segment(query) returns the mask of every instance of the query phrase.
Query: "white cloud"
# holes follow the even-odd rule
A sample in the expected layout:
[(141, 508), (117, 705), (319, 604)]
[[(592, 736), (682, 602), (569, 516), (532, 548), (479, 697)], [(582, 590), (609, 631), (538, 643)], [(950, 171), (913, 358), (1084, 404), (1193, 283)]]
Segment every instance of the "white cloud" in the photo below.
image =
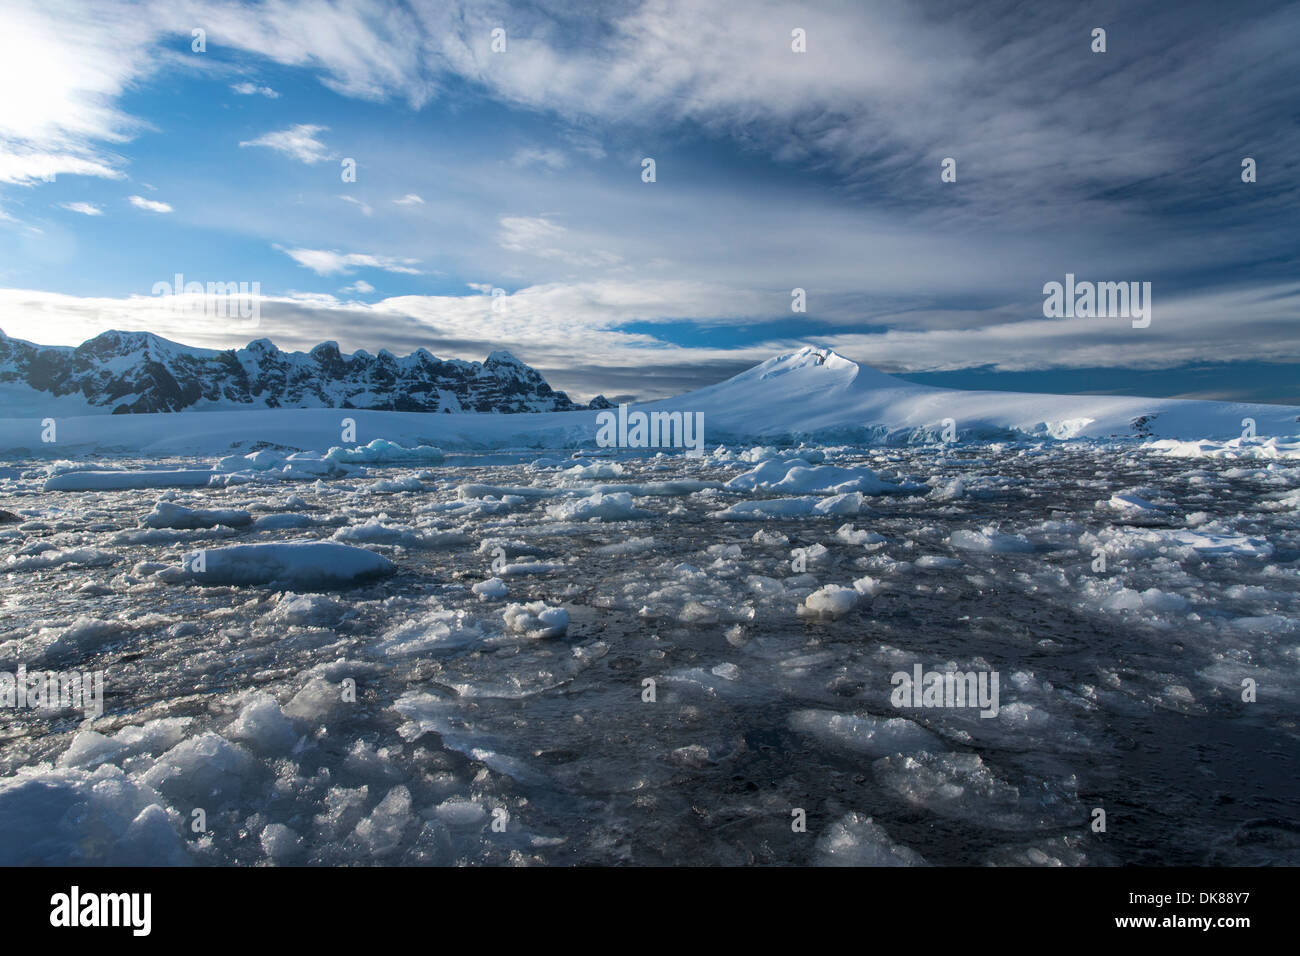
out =
[(130, 195), (127, 200), (135, 207), (144, 210), (157, 213), (169, 213), (173, 212), (173, 207), (167, 203), (163, 202), (150, 200), (138, 195)]
[(267, 98), (279, 98), (280, 94), (272, 88), (265, 86), (259, 86), (250, 82), (241, 82), (230, 86), (231, 90), (237, 94), (242, 95), (260, 95)]
[(284, 130), (266, 133), (255, 139), (238, 143), (242, 147), (267, 147), (306, 164), (314, 164), (332, 158), (328, 148), (317, 138), (317, 134), (328, 130), (328, 127), (310, 124), (297, 124)]
[(374, 268), (389, 272), (416, 275), (421, 271), (413, 267), (419, 262), (415, 259), (354, 253), (344, 253), (328, 250), (316, 250), (299, 248), (282, 250), (299, 264), (323, 276), (333, 274), (347, 272), (356, 267)]
[(103, 209), (94, 204), (86, 202), (66, 202), (58, 205), (63, 209), (89, 216), (99, 216), (103, 214)]
[(357, 281), (348, 286), (343, 287), (340, 291), (346, 293), (368, 294), (375, 292), (375, 287), (364, 280), (358, 279)]
[[(497, 240), (502, 249), (524, 253), (581, 267), (598, 267), (615, 265), (622, 261), (619, 256), (606, 250), (585, 248), (589, 244), (580, 238), (571, 236), (568, 230), (544, 217), (502, 217), (499, 221), (501, 230)], [(574, 244), (581, 248), (574, 249)]]
[(357, 198), (346, 195), (341, 195), (337, 197), (344, 201), (357, 206), (365, 216), (370, 216), (373, 212), (372, 207)]
[(393, 203), (399, 205), (420, 205), (424, 204), (424, 200), (418, 195), (413, 193), (409, 193), (400, 198), (392, 200)]
[(521, 149), (515, 152), (510, 161), (515, 166), (524, 167), (532, 165), (552, 170), (558, 170), (568, 166), (568, 158), (562, 151), (550, 148), (540, 148), (530, 147)]
[(156, 31), (129, 10), (111, 2), (80, 7), (35, 0), (11, 0), (5, 4), (0, 39), (0, 149), (0, 182), (28, 186), (63, 173), (120, 179), (123, 160), (104, 146), (123, 142), (145, 124), (119, 110), (114, 102), (129, 84), (147, 75), (155, 66), (147, 51)]

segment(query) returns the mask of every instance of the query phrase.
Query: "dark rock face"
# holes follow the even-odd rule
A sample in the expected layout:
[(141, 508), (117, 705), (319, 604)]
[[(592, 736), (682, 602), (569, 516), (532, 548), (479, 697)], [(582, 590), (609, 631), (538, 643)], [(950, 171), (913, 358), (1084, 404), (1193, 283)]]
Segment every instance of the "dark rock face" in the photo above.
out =
[(586, 408), (551, 388), (539, 373), (505, 351), (495, 351), (482, 363), (440, 359), (423, 349), (401, 358), (383, 349), (374, 357), (362, 350), (345, 357), (335, 342), (324, 342), (306, 353), (281, 351), (268, 339), (258, 339), (242, 349), (221, 351), (188, 347), (150, 334), (108, 331), (76, 347), (41, 346), (0, 335), (0, 383), (17, 383), (54, 396), (78, 395), (93, 406), (111, 408), (115, 414), (251, 408), (343, 408), (426, 412), (514, 413), (580, 410)]

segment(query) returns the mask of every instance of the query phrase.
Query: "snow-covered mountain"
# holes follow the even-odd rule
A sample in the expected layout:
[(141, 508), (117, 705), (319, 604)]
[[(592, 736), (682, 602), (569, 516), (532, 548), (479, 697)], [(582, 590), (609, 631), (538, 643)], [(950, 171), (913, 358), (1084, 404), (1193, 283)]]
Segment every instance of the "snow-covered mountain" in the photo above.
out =
[[(283, 352), (267, 339), (258, 339), (242, 349), (221, 351), (185, 346), (149, 333), (108, 331), (76, 347), (42, 346), (0, 335), (0, 410), (11, 415), (18, 410), (53, 413), (151, 413), (227, 409), (338, 408), (451, 413), (512, 413), (568, 411), (586, 408), (551, 388), (539, 373), (504, 351), (493, 351), (483, 363), (439, 359), (423, 349), (401, 358), (383, 349), (375, 356), (361, 350), (345, 357), (335, 342), (324, 342), (308, 352)], [(590, 408), (604, 407), (600, 398)]]
[[(806, 347), (773, 358), (726, 381), (665, 400), (632, 406), (633, 411), (702, 413), (705, 447), (738, 442), (810, 442), (894, 443), (1012, 439), (1207, 439), (1226, 442), (1242, 439), (1249, 419), (1259, 440), (1272, 441), (1300, 434), (1300, 407), (1118, 396), (1062, 395), (947, 389), (910, 383), (856, 363), (828, 349)], [(208, 454), (268, 445), (289, 449), (327, 449), (340, 443), (340, 417), (337, 408), (288, 408), (206, 412), (201, 415), (116, 415), (109, 419), (12, 406), (0, 386), (0, 453), (66, 456), (91, 453)], [(382, 439), (408, 447), (424, 444), (463, 449), (596, 447), (599, 411), (591, 409), (503, 415), (436, 414), (372, 410), (351, 411), (358, 444)], [(42, 444), (42, 419), (47, 414), (57, 417), (57, 443)], [(1261, 450), (1263, 456), (1285, 454), (1278, 447)]]
[(911, 383), (857, 363), (829, 349), (808, 347), (774, 357), (728, 380), (646, 407), (704, 411), (712, 435), (813, 436), (821, 439), (859, 441), (864, 437), (895, 441), (942, 439), (948, 427), (956, 439), (992, 439), (1001, 437), (1230, 439), (1242, 436), (1248, 418), (1259, 436), (1292, 436), (1300, 434), (1299, 406), (1108, 395), (1069, 395), (952, 389)]

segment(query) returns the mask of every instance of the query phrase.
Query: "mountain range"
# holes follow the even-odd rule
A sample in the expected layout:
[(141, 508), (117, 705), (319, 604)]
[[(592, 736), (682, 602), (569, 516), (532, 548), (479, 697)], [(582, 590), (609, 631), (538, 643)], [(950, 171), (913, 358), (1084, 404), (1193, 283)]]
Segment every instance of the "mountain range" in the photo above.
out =
[[(908, 382), (853, 361), (829, 349), (809, 346), (775, 356), (725, 381), (667, 399), (628, 407), (647, 412), (703, 416), (703, 448), (710, 449), (721, 443), (849, 442), (874, 444), (1087, 439), (1143, 441), (1209, 439), (1230, 444), (1253, 435), (1264, 445), (1254, 450), (1229, 449), (1227, 454), (1266, 457), (1300, 457), (1300, 406), (1105, 395), (1066, 395), (948, 389)], [(287, 451), (329, 448), (340, 443), (340, 416), (334, 408), (252, 407), (237, 403), (196, 414), (99, 414), (48, 412), (45, 405), (23, 409), (0, 382), (0, 452), (20, 456), (70, 456), (90, 454), (205, 455), (270, 447)], [(360, 410), (347, 413), (355, 422), (355, 442), (362, 444), (378, 439), (409, 447), (423, 444), (452, 449), (593, 449), (598, 443), (601, 404), (586, 409), (512, 414), (427, 414), (390, 410)], [(507, 356), (467, 368), (527, 369)], [(57, 442), (46, 436), (46, 416), (57, 420)], [(533, 382), (528, 369), (505, 379)], [(315, 394), (315, 385), (303, 382), (304, 394)], [(385, 401), (397, 401), (389, 389)]]
[(323, 342), (307, 352), (283, 352), (268, 339), (255, 340), (242, 349), (216, 350), (186, 346), (150, 333), (107, 331), (77, 346), (42, 346), (0, 335), (0, 407), (42, 410), (42, 402), (57, 403), (59, 412), (160, 413), (190, 411), (328, 408), (447, 413), (492, 413), (563, 412), (610, 407), (603, 396), (584, 406), (548, 385), (542, 375), (506, 351), (493, 351), (482, 363), (439, 359), (423, 348), (403, 357), (382, 349), (374, 356), (362, 350), (343, 356), (336, 341)]

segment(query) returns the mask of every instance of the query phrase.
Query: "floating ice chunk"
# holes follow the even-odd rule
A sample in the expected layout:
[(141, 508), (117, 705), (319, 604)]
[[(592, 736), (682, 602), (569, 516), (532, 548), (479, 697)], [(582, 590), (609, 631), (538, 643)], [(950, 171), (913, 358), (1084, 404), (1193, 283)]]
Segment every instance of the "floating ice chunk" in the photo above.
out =
[(1098, 502), (1098, 507), (1104, 506), (1119, 512), (1138, 512), (1157, 513), (1167, 510), (1169, 506), (1153, 502), (1133, 492), (1114, 493), (1107, 502)]
[(123, 470), (101, 471), (76, 471), (52, 476), (43, 484), (43, 491), (125, 490), (179, 487), (206, 487), (214, 473), (210, 470), (178, 469), (170, 470), (127, 471)]
[(333, 447), (323, 456), (323, 460), (354, 464), (425, 463), (436, 463), (442, 461), (444, 457), (442, 450), (433, 446), (424, 445), (408, 448), (384, 439), (375, 439), (368, 444), (351, 448)]
[(284, 824), (272, 823), (264, 828), (260, 837), (260, 843), (266, 856), (275, 863), (290, 863), (300, 855), (302, 848), (302, 839), (294, 830)]
[(803, 560), (809, 563), (818, 563), (824, 560), (829, 553), (829, 549), (819, 543), (815, 543), (809, 547), (793, 549), (790, 553), (792, 560), (797, 560), (802, 556)]
[(1225, 441), (1214, 441), (1207, 439), (1188, 441), (1168, 439), (1145, 443), (1142, 447), (1162, 451), (1166, 456), (1184, 458), (1247, 459), (1300, 459), (1300, 440), (1289, 440), (1273, 437), (1266, 438), (1258, 437), (1254, 439), (1237, 438)]
[(550, 607), (539, 601), (525, 604), (511, 604), (504, 610), (503, 615), (507, 630), (534, 638), (543, 638), (560, 636), (566, 633), (569, 623), (569, 616), (567, 611), (561, 608)]
[(82, 730), (75, 735), (67, 750), (58, 758), (56, 765), (60, 767), (79, 767), (88, 769), (109, 762), (120, 764), (123, 759), (142, 753), (156, 753), (174, 746), (184, 739), (185, 728), (193, 721), (192, 717), (160, 718), (148, 721), (142, 725), (128, 725), (110, 737), (92, 730)]
[(477, 583), (472, 586), (472, 591), (479, 596), (481, 601), (502, 599), (508, 592), (508, 587), (500, 577), (494, 577), (485, 581)]
[(403, 836), (415, 819), (411, 811), (412, 801), (407, 786), (399, 785), (392, 788), (368, 816), (357, 824), (353, 835), (364, 851), (375, 857), (388, 856), (400, 848)]
[(479, 803), (471, 800), (455, 799), (448, 799), (433, 809), (435, 814), (445, 825), (453, 827), (468, 827), (481, 825), (487, 816), (487, 810)]
[(528, 486), (504, 486), (470, 483), (457, 485), (457, 497), (463, 500), (514, 496), (524, 498), (544, 498), (561, 497), (573, 494), (571, 490), (554, 488), (544, 488)]
[(297, 741), (298, 735), (274, 698), (266, 692), (255, 692), (248, 696), (238, 716), (225, 731), (225, 737), (243, 743), (256, 753), (267, 756), (287, 753)]
[(606, 494), (597, 493), (588, 497), (561, 501), (547, 507), (547, 516), (558, 521), (616, 521), (641, 519), (653, 517), (652, 512), (635, 507), (631, 494), (625, 492)]
[(1001, 533), (987, 527), (979, 531), (961, 530), (953, 531), (948, 542), (957, 549), (992, 553), (1022, 553), (1034, 551), (1034, 545), (1022, 535)]
[(1147, 611), (1171, 613), (1186, 610), (1188, 603), (1186, 599), (1176, 594), (1165, 592), (1155, 588), (1149, 588), (1142, 592), (1127, 588), (1121, 588), (1101, 604), (1102, 609), (1110, 612), (1135, 611)]
[(333, 684), (321, 677), (316, 675), (281, 709), (286, 716), (295, 719), (314, 722), (328, 718), (342, 703), (342, 691), (339, 685)]
[(821, 866), (884, 867), (929, 866), (922, 856), (909, 848), (895, 844), (884, 829), (868, 817), (858, 813), (850, 813), (832, 824), (818, 840), (815, 850), (815, 863)]
[(332, 536), (335, 540), (371, 544), (396, 545), (410, 549), (432, 549), (464, 544), (469, 540), (464, 534), (457, 532), (438, 532), (424, 531), (405, 525), (386, 525), (376, 516), (368, 519), (362, 524), (341, 528)]
[(711, 673), (716, 676), (732, 681), (738, 680), (740, 676), (740, 670), (738, 666), (732, 663), (723, 663), (715, 666), (711, 669)]
[(789, 544), (789, 538), (785, 535), (779, 532), (774, 532), (763, 530), (756, 531), (751, 539), (756, 545), (768, 547), (783, 547)]
[(73, 624), (60, 631), (54, 639), (45, 645), (42, 655), (44, 659), (50, 660), (63, 657), (81, 657), (93, 653), (106, 644), (114, 640), (122, 638), (132, 633), (129, 625), (117, 620), (101, 620), (82, 615), (77, 618)]
[(565, 569), (565, 565), (551, 562), (517, 562), (507, 564), (498, 572), (506, 577), (533, 574), (545, 574)]
[(999, 829), (1019, 830), (1064, 820), (1077, 813), (1077, 802), (1069, 794), (1069, 784), (1052, 789), (1040, 782), (1031, 795), (1023, 797), (1019, 789), (999, 777), (977, 753), (919, 753), (908, 755), (894, 755), (873, 761), (873, 774), (883, 787), (911, 805), (924, 808), (942, 816), (960, 819)]
[(243, 527), (252, 523), (252, 517), (247, 511), (234, 509), (218, 509), (212, 510), (194, 509), (166, 501), (158, 501), (151, 512), (139, 521), (142, 527), (152, 528), (189, 529), (204, 529), (224, 525), (230, 527)]
[(813, 492), (834, 493), (862, 492), (868, 494), (882, 494), (900, 491), (900, 486), (880, 480), (872, 470), (865, 468), (848, 468), (820, 465), (814, 466), (804, 459), (767, 459), (750, 471), (732, 478), (724, 487), (733, 490), (747, 490), (770, 489), (781, 491), (809, 493)]
[(631, 537), (624, 541), (602, 546), (595, 549), (594, 553), (602, 555), (620, 555), (641, 553), (645, 551), (652, 550), (658, 545), (653, 535), (645, 537)]
[(39, 554), (22, 556), (8, 555), (6, 567), (7, 571), (18, 571), (37, 570), (58, 567), (93, 567), (111, 565), (119, 559), (111, 552), (91, 547), (84, 547), (61, 550), (50, 550)]
[(414, 619), (403, 621), (385, 632), (373, 648), (376, 652), (391, 657), (401, 657), (456, 649), (482, 641), (484, 634), (482, 628), (466, 611), (446, 609), (436, 606)]
[(362, 488), (363, 493), (382, 494), (408, 492), (419, 492), (425, 490), (425, 485), (417, 478), (409, 475), (399, 478), (378, 480)]
[(802, 617), (828, 618), (833, 619), (841, 617), (851, 611), (861, 597), (855, 589), (831, 584), (823, 587), (809, 595), (797, 610), (798, 615)]
[(954, 568), (959, 567), (963, 564), (959, 559), (947, 556), (925, 555), (916, 559), (914, 563), (916, 567), (927, 569)]
[(877, 758), (893, 754), (925, 751), (936, 752), (948, 749), (934, 734), (914, 722), (901, 717), (880, 718), (869, 715), (845, 714), (826, 710), (809, 709), (793, 712), (788, 721), (791, 729), (807, 734), (828, 746)]
[(216, 471), (225, 472), (254, 471), (266, 471), (278, 466), (282, 466), (285, 460), (283, 456), (267, 449), (263, 449), (258, 451), (241, 456), (237, 455), (228, 456), (220, 459), (215, 467)]
[(613, 478), (621, 476), (624, 472), (623, 466), (615, 462), (602, 461), (588, 464), (576, 464), (572, 467), (566, 468), (561, 471), (561, 477), (569, 479), (584, 479)]
[(836, 538), (846, 544), (857, 545), (878, 544), (887, 540), (883, 535), (863, 529), (856, 529), (852, 523), (845, 523), (836, 531)]
[(186, 865), (190, 860), (177, 831), (179, 821), (172, 821), (161, 805), (163, 800), (157, 792), (109, 763), (89, 772), (78, 768), (20, 769), (15, 776), (0, 779), (0, 866), (61, 865), (104, 865), (135, 866)]
[(884, 583), (872, 578), (868, 575), (861, 578), (857, 579), (852, 582), (852, 586), (859, 594), (869, 597), (876, 595), (885, 587)]
[(380, 554), (364, 549), (330, 542), (299, 541), (295, 542), (273, 542), (212, 548), (186, 554), (182, 567), (160, 572), (158, 576), (170, 581), (178, 580), (203, 585), (245, 585), (280, 584), (303, 590), (316, 590), (358, 583), (391, 573), (395, 570), (393, 563)]
[(142, 778), (145, 783), (182, 805), (204, 807), (211, 811), (238, 799), (246, 786), (250, 785), (260, 766), (247, 751), (217, 734), (208, 732), (181, 742), (163, 754)]
[(278, 513), (259, 516), (254, 521), (252, 526), (258, 530), (275, 530), (298, 529), (312, 527), (316, 521), (309, 515), (298, 513)]
[(348, 608), (320, 594), (298, 595), (292, 592), (284, 592), (279, 598), (274, 609), (270, 612), (269, 617), (277, 621), (293, 625), (306, 626), (327, 626), (336, 623), (348, 613)]
[(710, 513), (710, 517), (726, 520), (762, 520), (772, 517), (814, 516), (838, 514), (857, 514), (863, 505), (864, 497), (859, 491), (825, 498), (811, 497), (784, 498), (741, 501), (721, 511)]
[(1101, 543), (1109, 553), (1121, 556), (1141, 558), (1163, 555), (1181, 560), (1195, 556), (1210, 557), (1225, 556), (1267, 558), (1272, 556), (1275, 547), (1265, 538), (1187, 529), (1135, 528), (1107, 529), (1095, 535), (1085, 533), (1079, 540), (1090, 549), (1096, 543)]
[(702, 624), (713, 623), (718, 620), (718, 609), (691, 599), (684, 604), (678, 615), (678, 620), (687, 624)]

